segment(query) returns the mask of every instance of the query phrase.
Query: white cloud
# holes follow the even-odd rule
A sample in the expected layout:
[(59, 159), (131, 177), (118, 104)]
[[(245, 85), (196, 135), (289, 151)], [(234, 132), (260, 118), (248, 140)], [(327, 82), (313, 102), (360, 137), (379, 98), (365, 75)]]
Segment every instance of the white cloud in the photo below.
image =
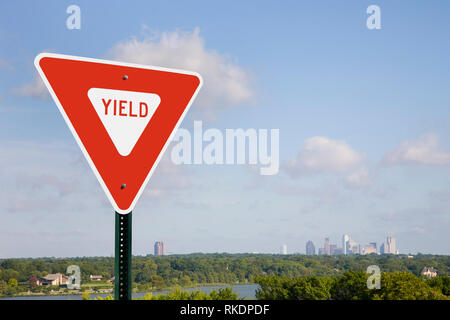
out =
[(140, 40), (133, 38), (121, 42), (115, 45), (107, 54), (108, 58), (120, 61), (167, 67), (196, 71), (201, 74), (204, 80), (204, 85), (194, 105), (195, 110), (208, 118), (215, 117), (216, 112), (221, 109), (225, 109), (239, 104), (251, 101), (253, 94), (248, 73), (227, 56), (205, 47), (205, 42), (199, 33), (199, 27), (192, 32), (183, 32), (179, 31), (155, 33), (153, 36)]
[(363, 162), (365, 155), (356, 151), (348, 144), (344, 141), (340, 140), (335, 140), (321, 136), (317, 136), (306, 139), (301, 149), (296, 157), (287, 161), (283, 168), (291, 177), (295, 178), (306, 174), (317, 173), (327, 173), (336, 174), (341, 177), (346, 185), (353, 187), (366, 187), (371, 184), (370, 173), (369, 169), (365, 166)]
[(326, 137), (316, 136), (305, 140), (304, 144), (297, 157), (287, 162), (284, 169), (292, 176), (296, 176), (308, 172), (331, 172), (338, 173), (347, 172), (353, 169), (361, 163), (364, 157), (364, 156), (353, 149), (344, 141), (338, 140), (333, 140)]
[(446, 165), (450, 164), (450, 153), (440, 150), (440, 146), (438, 136), (433, 133), (420, 135), (417, 139), (402, 142), (397, 148), (385, 154), (382, 160), (382, 164), (388, 165), (405, 164), (412, 164), (416, 163), (420, 164), (437, 165)]
[[(119, 61), (181, 69), (198, 72), (203, 78), (204, 82), (203, 87), (193, 106), (192, 111), (199, 113), (206, 120), (216, 119), (217, 112), (244, 103), (248, 103), (252, 101), (254, 93), (250, 85), (250, 75), (228, 56), (211, 49), (206, 48), (204, 39), (200, 35), (200, 28), (195, 28), (193, 32), (183, 32), (178, 30), (171, 32), (158, 32), (139, 41), (136, 37), (119, 42), (106, 53), (106, 58)], [(13, 93), (24, 96), (28, 96), (40, 99), (48, 99), (50, 95), (41, 78), (36, 73), (33, 81), (17, 88), (12, 89)]]
[(346, 183), (350, 185), (350, 186), (359, 187), (364, 187), (370, 185), (371, 181), (370, 178), (369, 169), (365, 167), (361, 167), (347, 175), (345, 179)]
[(50, 96), (46, 87), (40, 76), (36, 73), (32, 82), (24, 85), (20, 87), (12, 89), (12, 93), (17, 94), (23, 96), (27, 96), (35, 98), (45, 100), (43, 99), (48, 99)]

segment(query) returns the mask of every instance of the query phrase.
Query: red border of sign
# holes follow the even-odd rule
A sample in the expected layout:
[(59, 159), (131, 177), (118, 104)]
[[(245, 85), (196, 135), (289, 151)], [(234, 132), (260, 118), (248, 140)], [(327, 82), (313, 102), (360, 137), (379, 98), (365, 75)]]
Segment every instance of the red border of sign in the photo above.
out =
[[(144, 189), (151, 177), (161, 158), (174, 136), (178, 128), (196, 97), (203, 84), (202, 77), (198, 74), (199, 73), (175, 69), (128, 63), (106, 60), (51, 53), (41, 53), (35, 57), (34, 62), (35, 66), (63, 117), (90, 166), (112, 205), (117, 212), (121, 214), (126, 214), (132, 211), (137, 201), (141, 195)], [(138, 68), (153, 70), (164, 71), (195, 76), (199, 79), (199, 84), (184, 111), (175, 126), (161, 151), (128, 209), (121, 209), (119, 208), (89, 155), (60, 102), (53, 89), (40, 66), (40, 60), (45, 57), (90, 62), (104, 64)]]

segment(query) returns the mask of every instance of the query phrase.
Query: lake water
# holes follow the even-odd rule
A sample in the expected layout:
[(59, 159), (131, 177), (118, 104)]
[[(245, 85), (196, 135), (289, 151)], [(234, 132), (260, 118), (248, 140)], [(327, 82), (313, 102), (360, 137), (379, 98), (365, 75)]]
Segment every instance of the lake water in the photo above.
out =
[[(32, 296), (18, 297), (0, 298), (0, 300), (82, 300), (81, 295), (67, 295), (59, 296), (53, 295), (55, 296)], [(233, 292), (238, 293), (240, 298), (251, 299), (256, 299), (255, 295), (258, 285), (254, 284), (248, 284), (244, 285), (233, 285)], [(193, 288), (187, 288), (182, 291), (192, 291), (198, 289), (203, 292), (209, 293), (213, 290), (217, 290), (226, 287), (230, 287), (230, 285), (224, 285), (222, 286), (204, 286)], [(133, 293), (132, 296), (134, 298), (142, 297), (146, 295), (146, 291), (142, 293)], [(91, 300), (98, 296), (105, 297), (111, 294), (91, 294)], [(163, 291), (154, 291), (153, 294), (166, 293), (169, 291), (165, 290)]]

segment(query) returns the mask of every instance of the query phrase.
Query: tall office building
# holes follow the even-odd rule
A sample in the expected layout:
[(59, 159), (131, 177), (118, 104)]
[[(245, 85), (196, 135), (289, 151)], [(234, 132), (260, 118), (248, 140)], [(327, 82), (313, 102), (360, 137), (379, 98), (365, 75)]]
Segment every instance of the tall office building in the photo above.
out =
[(165, 254), (165, 247), (163, 242), (155, 242), (154, 247), (154, 255), (157, 256), (164, 256)]
[(330, 245), (330, 255), (334, 255), (338, 253), (336, 253), (337, 249), (337, 245), (331, 244)]
[(286, 255), (287, 255), (287, 245), (285, 244), (284, 243), (281, 247), (281, 254)]
[(325, 238), (324, 249), (326, 255), (330, 255), (331, 253), (330, 247), (330, 243), (329, 238)]
[(347, 253), (348, 243), (350, 239), (350, 237), (346, 234), (344, 234), (342, 238), (342, 244), (343, 252), (346, 256)]
[(312, 241), (308, 241), (306, 244), (306, 255), (315, 255), (315, 247)]
[(385, 253), (396, 254), (398, 254), (397, 243), (396, 238), (392, 237), (387, 237), (385, 245)]
[(347, 244), (347, 254), (360, 254), (360, 245), (351, 239), (350, 239)]
[(377, 253), (376, 244), (377, 243), (370, 243), (366, 245), (365, 244), (364, 250), (364, 254), (371, 254), (375, 253), (375, 254)]

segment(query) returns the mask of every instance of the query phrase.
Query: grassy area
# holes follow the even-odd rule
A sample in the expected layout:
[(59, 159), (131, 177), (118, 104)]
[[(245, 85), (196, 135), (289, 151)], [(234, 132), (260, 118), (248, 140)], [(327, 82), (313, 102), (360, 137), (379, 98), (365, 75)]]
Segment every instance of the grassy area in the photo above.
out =
[[(82, 283), (81, 290), (70, 290), (64, 287), (40, 287), (44, 291), (31, 291), (24, 288), (24, 292), (18, 292), (12, 295), (7, 295), (10, 297), (27, 296), (31, 296), (72, 295), (81, 295), (84, 291), (88, 294), (92, 294), (113, 293), (114, 288), (114, 284), (109, 282), (103, 281), (91, 281), (93, 282)], [(225, 286), (229, 285), (231, 286), (239, 283), (226, 283), (219, 282), (215, 283), (207, 283), (191, 284), (184, 286), (175, 285), (158, 288), (152, 288), (148, 290), (139, 290), (136, 284), (133, 284), (132, 292), (137, 293), (166, 292), (171, 292), (175, 290), (193, 288), (213, 286)]]
[(103, 288), (113, 288), (114, 286), (114, 284), (110, 282), (102, 281), (92, 281), (94, 282), (82, 283), (82, 289)]

